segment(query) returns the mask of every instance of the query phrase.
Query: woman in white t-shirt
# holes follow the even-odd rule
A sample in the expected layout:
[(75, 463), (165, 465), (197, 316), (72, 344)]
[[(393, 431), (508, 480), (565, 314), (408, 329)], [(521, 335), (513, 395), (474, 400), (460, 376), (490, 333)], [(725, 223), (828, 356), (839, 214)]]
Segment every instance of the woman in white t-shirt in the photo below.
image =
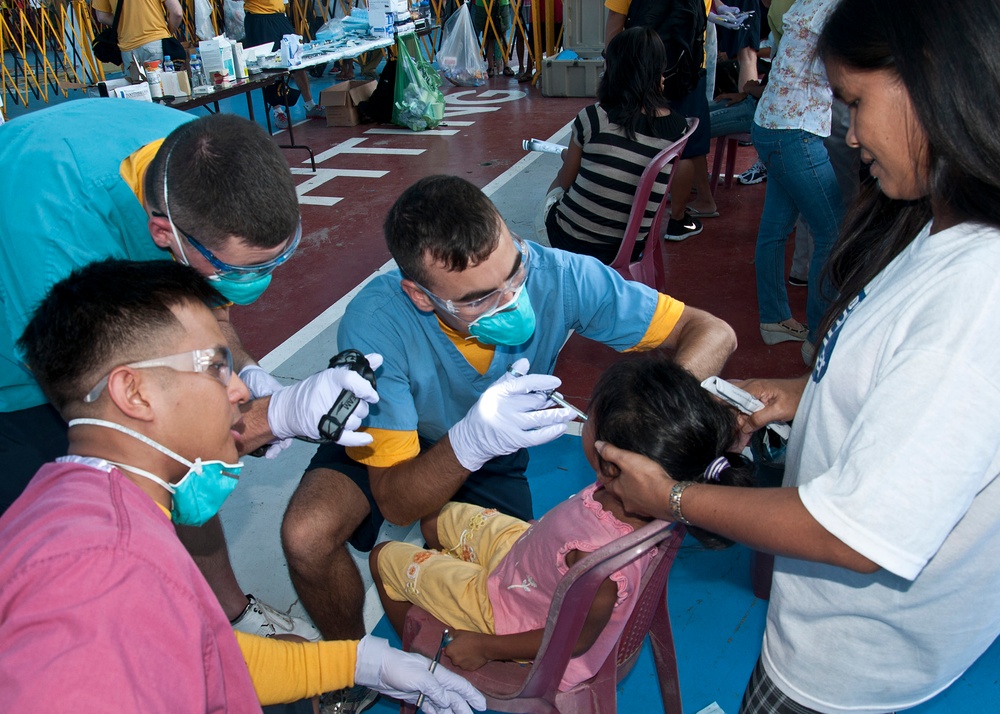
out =
[(777, 556), (762, 652), (743, 701), (742, 712), (885, 712), (906, 709), (934, 697), (960, 677), (1000, 634), (1000, 572), (995, 562), (1000, 546), (1000, 375), (1000, 280), (1000, 138), (994, 126), (1000, 111), (1000, 3), (915, 3), (908, 0), (841, 0), (822, 30), (818, 47), (834, 90), (852, 110), (847, 144), (858, 147), (871, 174), (829, 258), (829, 277), (837, 292), (819, 328), (822, 337), (811, 374), (789, 380), (753, 380), (742, 385), (767, 405), (746, 424), (747, 431), (775, 419), (794, 420), (782, 488), (749, 490), (670, 482), (663, 488), (663, 473), (637, 455), (604, 446), (601, 457), (621, 466), (622, 476), (610, 486), (631, 511), (691, 523)]

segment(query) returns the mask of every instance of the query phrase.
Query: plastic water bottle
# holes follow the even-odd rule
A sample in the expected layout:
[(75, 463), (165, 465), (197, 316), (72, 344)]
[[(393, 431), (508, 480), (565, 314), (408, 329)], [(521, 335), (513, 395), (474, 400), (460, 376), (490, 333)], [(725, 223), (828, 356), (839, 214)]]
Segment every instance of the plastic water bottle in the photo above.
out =
[(191, 80), (192, 91), (209, 88), (209, 84), (204, 74), (202, 61), (198, 54), (192, 54), (190, 60), (189, 65)]
[(175, 68), (172, 60), (169, 55), (164, 55), (162, 67), (162, 71), (167, 72), (175, 72)]

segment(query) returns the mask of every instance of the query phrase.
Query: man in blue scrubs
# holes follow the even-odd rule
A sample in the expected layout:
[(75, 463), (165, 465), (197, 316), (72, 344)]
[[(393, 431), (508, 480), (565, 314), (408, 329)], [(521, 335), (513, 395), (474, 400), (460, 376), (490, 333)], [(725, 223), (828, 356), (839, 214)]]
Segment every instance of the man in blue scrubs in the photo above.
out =
[[(327, 639), (364, 635), (362, 581), (344, 543), (370, 551), (384, 520), (404, 525), (437, 511), (449, 499), (495, 508), (525, 520), (534, 517), (525, 474), (528, 447), (556, 439), (576, 415), (569, 409), (545, 409), (546, 397), (537, 393), (557, 387), (560, 380), (550, 375), (570, 330), (624, 352), (664, 348), (700, 379), (718, 372), (737, 345), (734, 333), (725, 322), (639, 283), (627, 281), (596, 259), (530, 244), (513, 235), (489, 199), (475, 186), (458, 177), (432, 176), (419, 180), (396, 201), (384, 224), (387, 243), (399, 270), (375, 278), (352, 300), (339, 327), (338, 343), (385, 356), (376, 375), (380, 397), (365, 425), (374, 442), (360, 447), (321, 446), (290, 502), (281, 531), (293, 581), (307, 611)], [(524, 374), (522, 378), (509, 377), (507, 367), (515, 363)]]
[[(138, 260), (176, 259), (197, 269), (233, 304), (252, 303), (269, 284), (272, 270), (293, 254), (302, 232), (296, 190), (286, 161), (268, 135), (258, 125), (230, 114), (196, 118), (182, 112), (147, 103), (87, 98), (23, 115), (0, 128), (0, 343), (0, 514), (14, 501), (40, 466), (67, 452), (66, 425), (45, 398), (14, 346), (31, 314), (52, 285), (89, 262), (111, 258)], [(256, 635), (296, 631), (312, 639), (319, 635), (304, 622), (297, 623), (243, 594), (232, 571), (220, 524), (216, 517), (202, 528), (178, 527), (178, 532), (213, 587), (227, 615)], [(295, 393), (296, 399), (266, 397), (281, 387), (247, 355), (229, 321), (228, 304), (215, 310), (240, 373), (256, 398), (245, 415), (244, 453), (277, 438), (308, 434), (285, 413), (277, 414), (273, 406), (280, 402), (290, 414), (290, 402), (318, 401), (308, 388)], [(314, 384), (343, 381), (332, 369), (313, 377)], [(316, 403), (314, 410), (321, 416), (330, 405)], [(274, 423), (283, 423), (281, 433), (271, 433)]]

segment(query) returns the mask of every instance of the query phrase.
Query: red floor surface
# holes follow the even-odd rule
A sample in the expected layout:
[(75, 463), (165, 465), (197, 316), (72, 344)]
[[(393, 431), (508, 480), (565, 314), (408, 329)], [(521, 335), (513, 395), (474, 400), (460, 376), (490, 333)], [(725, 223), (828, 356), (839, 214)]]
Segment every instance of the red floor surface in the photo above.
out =
[[(250, 352), (260, 357), (276, 347), (390, 259), (381, 234), (382, 219), (400, 192), (420, 177), (438, 172), (460, 175), (483, 188), (525, 156), (520, 144), (525, 137), (547, 138), (567, 124), (590, 99), (543, 98), (537, 90), (500, 77), (478, 90), (446, 88), (449, 101), (445, 122), (436, 132), (409, 132), (390, 125), (362, 125), (355, 127), (326, 127), (322, 119), (295, 126), (295, 143), (311, 145), (319, 160), (317, 175), (310, 172), (305, 150), (285, 151), (299, 180), (304, 229), (302, 245), (294, 260), (275, 273), (274, 282), (262, 299), (250, 307), (235, 309), (233, 318)], [(704, 232), (681, 243), (663, 243), (670, 293), (684, 302), (722, 317), (735, 328), (741, 345), (723, 372), (726, 377), (791, 376), (805, 372), (797, 342), (766, 347), (759, 338), (753, 258), (757, 227), (766, 184), (745, 187), (735, 182), (731, 187), (719, 186), (715, 197), (722, 217), (704, 220)], [(564, 392), (580, 405), (585, 403), (595, 379), (616, 356), (613, 351), (574, 336), (565, 349), (556, 372), (564, 379)], [(805, 288), (788, 288), (794, 314), (804, 320)], [(743, 171), (755, 159), (753, 148), (741, 148), (736, 171)], [(528, 212), (543, 198), (545, 187), (539, 187)]]

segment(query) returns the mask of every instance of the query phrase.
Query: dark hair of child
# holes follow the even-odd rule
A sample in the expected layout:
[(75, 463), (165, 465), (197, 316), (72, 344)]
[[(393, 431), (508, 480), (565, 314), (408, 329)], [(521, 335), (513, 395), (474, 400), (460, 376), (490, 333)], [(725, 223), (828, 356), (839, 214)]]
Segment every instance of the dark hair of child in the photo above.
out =
[[(736, 415), (733, 409), (722, 404), (703, 388), (695, 377), (663, 356), (649, 355), (619, 361), (606, 370), (595, 386), (589, 408), (590, 419), (594, 422), (594, 437), (623, 449), (641, 454), (655, 461), (676, 481), (710, 482), (723, 486), (753, 486), (753, 467), (740, 454), (731, 451), (737, 437)], [(727, 548), (733, 541), (690, 525), (687, 530), (705, 546), (715, 549)], [(617, 477), (617, 467), (601, 459), (600, 469), (607, 478)], [(717, 466), (710, 477), (705, 473), (718, 457), (724, 457), (727, 465), (720, 471)]]

